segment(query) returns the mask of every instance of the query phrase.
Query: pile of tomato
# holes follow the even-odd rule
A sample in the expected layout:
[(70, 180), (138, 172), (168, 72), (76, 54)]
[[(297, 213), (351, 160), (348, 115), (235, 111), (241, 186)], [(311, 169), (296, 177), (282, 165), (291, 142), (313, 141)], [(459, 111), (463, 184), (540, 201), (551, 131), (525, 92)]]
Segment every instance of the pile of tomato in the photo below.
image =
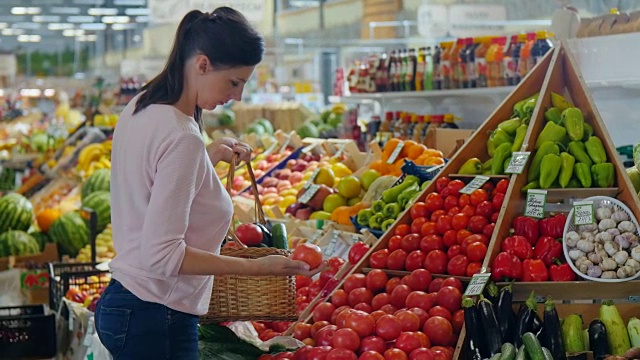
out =
[(466, 184), (460, 180), (452, 180), (447, 177), (441, 177), (436, 182), (436, 191), (427, 195), (424, 201), (415, 203), (410, 209), (411, 223), (397, 225), (394, 231), (394, 236), (389, 239), (387, 248), (374, 252), (369, 259), (370, 268), (411, 271), (423, 268), (434, 274), (447, 274), (457, 276), (472, 276), (480, 270), (509, 184), (509, 180), (503, 179), (495, 184), (488, 182), (480, 189), (475, 190), (470, 194), (463, 194), (459, 192)]

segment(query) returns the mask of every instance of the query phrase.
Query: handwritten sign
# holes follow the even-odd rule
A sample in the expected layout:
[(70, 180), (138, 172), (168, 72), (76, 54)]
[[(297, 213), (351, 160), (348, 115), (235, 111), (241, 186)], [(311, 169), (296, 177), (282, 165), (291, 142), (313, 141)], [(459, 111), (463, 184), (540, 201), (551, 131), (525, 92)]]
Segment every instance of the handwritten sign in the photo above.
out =
[(589, 225), (594, 223), (594, 205), (593, 201), (577, 201), (573, 203), (574, 207), (574, 225)]
[(316, 168), (305, 185), (304, 186), (305, 189), (307, 189), (313, 184), (315, 180), (318, 175), (320, 168)]
[(529, 152), (513, 152), (511, 160), (504, 173), (511, 174), (520, 174), (522, 173), (531, 153)]
[(299, 200), (301, 203), (306, 205), (309, 201), (313, 198), (320, 188), (320, 186), (316, 184), (312, 184), (309, 188), (300, 198)]
[(400, 141), (390, 156), (387, 160), (387, 164), (392, 164), (395, 162), (399, 155), (401, 151), (404, 146), (404, 143)]
[(482, 273), (473, 275), (472, 279), (471, 279), (469, 284), (465, 291), (464, 296), (477, 296), (482, 294), (484, 289), (490, 278), (491, 273)]
[(490, 178), (487, 176), (480, 175), (478, 176), (477, 176), (463, 188), (458, 191), (461, 193), (466, 194), (470, 194), (474, 191), (481, 188)]
[(545, 190), (532, 189), (527, 191), (527, 199), (526, 201), (524, 215), (529, 217), (536, 218), (543, 218), (546, 201), (547, 191)]

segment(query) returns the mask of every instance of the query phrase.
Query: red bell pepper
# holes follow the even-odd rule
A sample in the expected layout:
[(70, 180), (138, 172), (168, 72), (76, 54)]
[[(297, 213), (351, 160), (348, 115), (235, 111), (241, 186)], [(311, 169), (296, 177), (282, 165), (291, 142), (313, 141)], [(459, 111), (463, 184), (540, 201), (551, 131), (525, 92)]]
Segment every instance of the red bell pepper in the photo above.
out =
[(558, 259), (562, 258), (563, 254), (563, 246), (561, 240), (557, 240), (556, 238), (549, 236), (541, 236), (533, 250), (533, 258), (536, 259), (542, 260), (546, 266), (550, 266), (554, 263), (554, 259)]
[(555, 264), (551, 265), (549, 273), (551, 281), (576, 281), (576, 275), (567, 262), (563, 264), (557, 259), (555, 259)]
[(548, 218), (546, 218), (539, 221), (540, 229), (540, 236), (549, 236), (553, 238), (563, 238), (564, 229), (567, 218), (565, 214), (561, 213)]
[(521, 280), (522, 276), (522, 263), (518, 257), (514, 255), (510, 254), (506, 252), (500, 252), (496, 257), (493, 262), (492, 271), (492, 277), (494, 281), (503, 281), (506, 279), (517, 280)]
[(501, 251), (509, 253), (515, 255), (521, 260), (529, 259), (533, 257), (534, 250), (528, 240), (523, 236), (513, 235), (515, 236), (508, 237), (504, 239), (501, 246)]
[(528, 259), (523, 262), (523, 274), (522, 279), (526, 282), (536, 282), (547, 281), (549, 277), (549, 272), (547, 267), (542, 260), (536, 259)]
[(539, 237), (539, 220), (521, 215), (515, 218), (513, 222), (514, 235), (523, 236), (527, 239), (532, 246), (536, 246), (535, 245)]

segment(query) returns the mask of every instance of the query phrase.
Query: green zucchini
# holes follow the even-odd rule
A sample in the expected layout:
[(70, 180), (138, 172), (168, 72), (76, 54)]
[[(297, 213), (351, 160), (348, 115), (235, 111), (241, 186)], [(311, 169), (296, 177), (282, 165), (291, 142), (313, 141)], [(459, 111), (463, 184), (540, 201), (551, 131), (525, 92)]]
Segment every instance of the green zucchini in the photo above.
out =
[(632, 347), (637, 348), (635, 347), (640, 347), (640, 319), (636, 318), (637, 317), (632, 317), (629, 321), (627, 327), (628, 332), (630, 339), (630, 343)]
[(530, 332), (526, 332), (522, 337), (522, 341), (525, 347), (526, 352), (530, 360), (545, 360), (545, 359), (540, 342), (534, 334)]
[(287, 250), (288, 248), (288, 242), (287, 231), (285, 225), (281, 223), (276, 223), (272, 225), (272, 235), (273, 245), (275, 248)]
[(542, 347), (542, 351), (544, 358), (544, 360), (554, 360), (553, 355), (552, 355), (550, 350), (544, 347)]
[(589, 330), (588, 328), (583, 330), (583, 342), (585, 351), (589, 350), (590, 348)]
[(509, 343), (504, 343), (501, 347), (501, 355), (500, 360), (515, 360), (517, 351), (514, 345)]
[(522, 345), (518, 350), (518, 351), (516, 355), (516, 359), (514, 360), (527, 360), (528, 358), (524, 345)]
[(580, 352), (587, 350), (584, 345), (583, 328), (583, 321), (581, 316), (576, 314), (572, 314), (565, 318), (562, 324), (562, 338), (565, 351), (569, 353)]
[(631, 348), (630, 340), (625, 324), (620, 315), (616, 307), (612, 301), (606, 301), (601, 304), (599, 314), (599, 318), (605, 325), (610, 350), (612, 355), (622, 355)]
[(499, 360), (501, 357), (501, 353), (497, 353), (491, 357), (490, 360)]

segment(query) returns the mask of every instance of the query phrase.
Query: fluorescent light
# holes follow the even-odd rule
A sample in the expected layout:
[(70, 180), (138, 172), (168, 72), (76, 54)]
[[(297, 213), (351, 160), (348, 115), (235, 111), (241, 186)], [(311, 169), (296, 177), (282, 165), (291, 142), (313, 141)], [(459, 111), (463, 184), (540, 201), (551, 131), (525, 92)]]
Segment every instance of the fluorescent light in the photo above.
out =
[(32, 21), (35, 22), (59, 22), (60, 20), (60, 16), (50, 15), (37, 15), (32, 17)]
[(95, 21), (95, 17), (93, 16), (69, 16), (68, 18), (67, 16), (67, 21), (73, 23), (90, 23)]
[(62, 33), (63, 36), (68, 37), (72, 37), (77, 36), (84, 35), (84, 30), (81, 29), (77, 30), (69, 29), (71, 30), (64, 30)]
[(48, 29), (51, 30), (63, 30), (74, 29), (75, 25), (70, 23), (52, 23), (48, 24)]
[(76, 37), (76, 40), (82, 42), (93, 42), (97, 40), (97, 36), (94, 34), (92, 35), (81, 35)]
[(73, 0), (74, 5), (75, 4), (84, 5), (101, 6), (103, 5), (105, 1), (103, 0)]
[[(19, 35), (16, 39), (20, 42), (40, 42), (41, 40), (41, 36), (39, 35)], [(39, 93), (38, 95), (34, 95), (36, 96), (40, 96)]]
[(45, 89), (44, 92), (44, 96), (47, 97), (53, 97), (55, 94), (55, 89)]
[(127, 30), (130, 29), (134, 29), (136, 28), (136, 24), (134, 23), (126, 24), (116, 23), (118, 24), (114, 24), (111, 26), (112, 30), (117, 31)]
[(113, 16), (118, 14), (118, 9), (116, 8), (92, 8), (88, 9), (88, 14), (94, 16)]
[(105, 16), (101, 18), (101, 21), (106, 24), (116, 24), (114, 23), (123, 24), (128, 23), (131, 19), (127, 16)]
[(113, 0), (113, 4), (116, 6), (145, 6), (146, 4), (146, 0)]
[(135, 19), (136, 22), (139, 23), (144, 23), (149, 22), (149, 16), (137, 16)]
[(16, 23), (12, 25), (12, 28), (16, 29), (16, 28), (20, 29), (24, 29), (37, 30), (41, 28), (41, 24), (40, 23), (24, 22), (19, 22), (21, 23)]
[(92, 31), (96, 31), (105, 30), (107, 27), (107, 25), (103, 23), (86, 23), (84, 24), (80, 24), (80, 29)]
[(8, 36), (12, 36), (24, 34), (24, 30), (20, 29), (14, 29), (6, 28), (8, 29), (3, 29), (1, 32), (2, 35)]
[(11, 9), (11, 13), (15, 15), (24, 15), (26, 14), (31, 15), (40, 14), (41, 10), (41, 8), (37, 7), (14, 7), (12, 8)]
[(41, 96), (41, 92), (42, 93), (40, 89), (21, 89), (20, 91), (20, 95), (24, 97), (37, 97)]
[(125, 12), (126, 15), (134, 16), (138, 15), (139, 16), (143, 16), (150, 15), (150, 10), (147, 8), (126, 8), (124, 12)]
[(80, 8), (76, 7), (52, 7), (50, 10), (51, 13), (56, 14), (75, 15), (80, 14), (81, 10)]
[(0, 25), (0, 29), (4, 29), (8, 27), (8, 23), (4, 22), (1, 22)]

